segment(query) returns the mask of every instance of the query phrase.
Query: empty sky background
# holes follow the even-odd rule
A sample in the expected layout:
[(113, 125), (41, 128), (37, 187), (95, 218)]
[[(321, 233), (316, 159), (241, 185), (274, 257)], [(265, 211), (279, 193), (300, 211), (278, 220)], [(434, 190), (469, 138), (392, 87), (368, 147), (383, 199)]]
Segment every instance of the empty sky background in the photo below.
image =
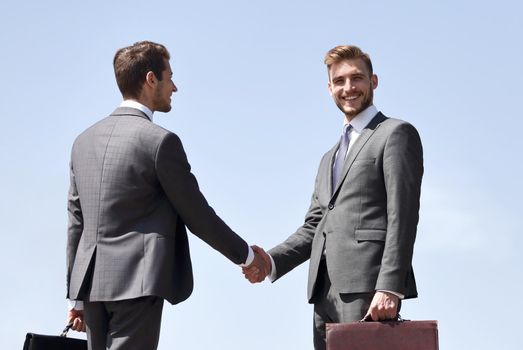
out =
[[(112, 57), (118, 48), (146, 39), (164, 43), (171, 52), (174, 80), (180, 91), (173, 95), (173, 109), (169, 114), (155, 113), (155, 122), (179, 134), (204, 194), (221, 217), (250, 243), (270, 248), (287, 238), (304, 220), (320, 158), (339, 138), (343, 117), (328, 94), (323, 54), (337, 44), (356, 44), (371, 55), (379, 81), (374, 104), (387, 115), (408, 120), (418, 128), (424, 145), (425, 165), (421, 213), (414, 259), (420, 297), (403, 303), (402, 316), (409, 319), (438, 319), (441, 349), (520, 349), (519, 323), (523, 310), (519, 296), (523, 288), (521, 253), (522, 204), (521, 113), (523, 70), (523, 9), (519, 1), (337, 1), (51, 1), (1, 1), (0, 6), (1, 72), (0, 208), (3, 248), (0, 257), (0, 349), (20, 349), (26, 332), (57, 334), (63, 328), (66, 316), (65, 285), (66, 204), (69, 154), (74, 138), (87, 127), (110, 113), (121, 101), (112, 70)], [(303, 265), (277, 282), (251, 286), (243, 277), (239, 268), (194, 236), (190, 235), (196, 289), (189, 300), (175, 307), (165, 304), (159, 349), (312, 349), (312, 308), (306, 301), (307, 265)]]

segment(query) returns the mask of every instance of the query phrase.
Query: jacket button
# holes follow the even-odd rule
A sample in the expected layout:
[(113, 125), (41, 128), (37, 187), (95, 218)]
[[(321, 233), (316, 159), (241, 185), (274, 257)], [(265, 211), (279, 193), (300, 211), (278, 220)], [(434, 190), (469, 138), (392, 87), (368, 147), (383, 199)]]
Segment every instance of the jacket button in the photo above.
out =
[(330, 210), (334, 209), (334, 204), (330, 203), (329, 202), (328, 209)]

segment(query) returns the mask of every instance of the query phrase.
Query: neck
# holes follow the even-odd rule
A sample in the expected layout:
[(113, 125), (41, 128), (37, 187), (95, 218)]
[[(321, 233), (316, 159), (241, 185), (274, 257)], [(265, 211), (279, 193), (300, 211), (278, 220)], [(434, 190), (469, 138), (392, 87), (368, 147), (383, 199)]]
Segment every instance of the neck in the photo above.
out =
[(150, 100), (142, 97), (134, 98), (128, 98), (124, 97), (124, 100), (131, 100), (139, 103), (145, 106), (154, 112), (154, 110), (152, 104)]
[(349, 123), (353, 120), (356, 115), (349, 115), (345, 114), (345, 118), (347, 122), (348, 123)]

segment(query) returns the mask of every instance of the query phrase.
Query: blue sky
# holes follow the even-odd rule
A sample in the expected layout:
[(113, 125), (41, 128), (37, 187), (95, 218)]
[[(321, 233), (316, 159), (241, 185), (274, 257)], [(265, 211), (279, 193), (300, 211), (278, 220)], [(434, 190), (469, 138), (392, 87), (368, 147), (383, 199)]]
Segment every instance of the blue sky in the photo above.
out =
[[(421, 297), (403, 303), (404, 319), (438, 319), (441, 349), (516, 349), (519, 343), (517, 323), (523, 310), (517, 296), (523, 288), (520, 259), (522, 178), (519, 130), (523, 125), (519, 111), (523, 81), (522, 7), (518, 1), (273, 1), (85, 1), (3, 1), (0, 5), (2, 136), (0, 140), (0, 211), (5, 246), (0, 256), (1, 290), (0, 343), (4, 349), (21, 347), (26, 332), (59, 333), (65, 322), (65, 251), (69, 153), (74, 138), (88, 126), (107, 115), (121, 102), (111, 65), (115, 49), (146, 39), (166, 44), (172, 55), (171, 64), (179, 91), (173, 97), (173, 110), (167, 114), (155, 113), (156, 122), (180, 135), (202, 190), (219, 215), (250, 243), (270, 248), (284, 240), (302, 223), (308, 205), (319, 160), (339, 137), (343, 117), (327, 93), (327, 77), (322, 56), (337, 44), (356, 44), (371, 55), (379, 81), (374, 104), (388, 116), (409, 120), (418, 128), (424, 145), (425, 159), (421, 215), (413, 263)], [(180, 348), (253, 349), (312, 349), (312, 308), (306, 301), (306, 263), (277, 282), (250, 286), (237, 267), (192, 235), (190, 239), (196, 285), (192, 298), (178, 306), (165, 305), (159, 349)]]

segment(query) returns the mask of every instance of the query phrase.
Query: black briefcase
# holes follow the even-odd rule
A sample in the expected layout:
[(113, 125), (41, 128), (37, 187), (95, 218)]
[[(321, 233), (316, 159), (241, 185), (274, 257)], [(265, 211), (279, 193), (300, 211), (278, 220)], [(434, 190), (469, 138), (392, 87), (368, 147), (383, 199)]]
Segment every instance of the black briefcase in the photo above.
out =
[(64, 330), (61, 335), (54, 336), (52, 335), (43, 335), (31, 333), (27, 333), (26, 338), (24, 344), (23, 350), (87, 350), (87, 341), (82, 339), (71, 338), (67, 338), (66, 335), (72, 325), (68, 325)]

